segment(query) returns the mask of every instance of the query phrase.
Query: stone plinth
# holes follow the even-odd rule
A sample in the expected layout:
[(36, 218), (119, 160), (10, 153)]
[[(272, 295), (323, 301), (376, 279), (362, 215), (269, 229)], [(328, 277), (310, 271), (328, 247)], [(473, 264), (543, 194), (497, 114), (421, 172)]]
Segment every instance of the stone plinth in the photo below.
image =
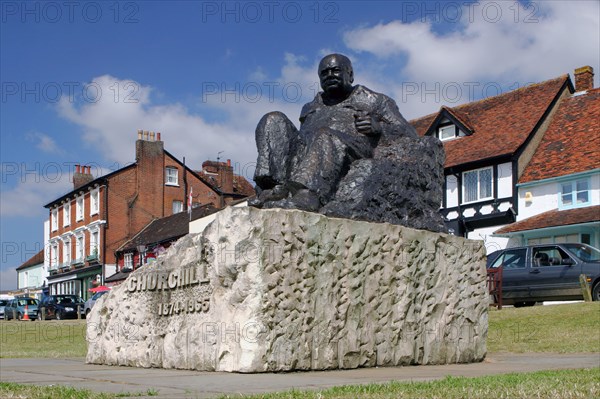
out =
[(482, 242), (394, 225), (329, 218), (319, 214), (276, 209), (226, 208), (203, 233), (184, 237), (155, 262), (133, 272), (125, 282), (100, 299), (88, 317), (88, 363), (134, 366), (241, 372), (256, 372), (329, 369), (420, 364), (438, 364), (482, 361), (486, 353), (488, 299), (486, 292), (485, 253)]

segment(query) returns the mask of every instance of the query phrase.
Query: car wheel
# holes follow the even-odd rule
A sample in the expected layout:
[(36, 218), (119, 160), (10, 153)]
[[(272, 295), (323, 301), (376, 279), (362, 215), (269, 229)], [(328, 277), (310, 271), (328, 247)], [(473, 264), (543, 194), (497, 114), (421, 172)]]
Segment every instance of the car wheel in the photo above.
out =
[(58, 320), (63, 320), (63, 316), (61, 312), (60, 311), (56, 311), (55, 316), (57, 321)]
[(600, 281), (598, 282), (597, 282), (593, 288), (592, 293), (592, 300), (595, 301), (600, 301)]
[(23, 316), (21, 313), (18, 313), (17, 316), (17, 320), (22, 320)]

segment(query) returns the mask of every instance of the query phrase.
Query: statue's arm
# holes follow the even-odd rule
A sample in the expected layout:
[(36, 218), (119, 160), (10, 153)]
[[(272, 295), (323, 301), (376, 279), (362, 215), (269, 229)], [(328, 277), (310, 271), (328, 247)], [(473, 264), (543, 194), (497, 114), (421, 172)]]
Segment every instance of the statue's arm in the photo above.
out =
[(400, 112), (397, 105), (393, 99), (382, 94), (381, 97), (378, 108), (378, 115), (380, 120), (381, 132), (382, 133), (393, 135), (399, 135), (407, 137), (418, 137), (416, 131), (405, 119)]

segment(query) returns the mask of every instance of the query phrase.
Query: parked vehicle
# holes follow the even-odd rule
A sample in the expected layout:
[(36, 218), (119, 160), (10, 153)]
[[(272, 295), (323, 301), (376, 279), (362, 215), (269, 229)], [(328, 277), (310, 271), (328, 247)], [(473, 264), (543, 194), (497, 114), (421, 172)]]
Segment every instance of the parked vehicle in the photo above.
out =
[(79, 296), (73, 295), (50, 295), (43, 298), (39, 306), (39, 312), (40, 318), (45, 320), (52, 319), (61, 320), (71, 318), (77, 318), (77, 314), (78, 308), (82, 317), (85, 317), (84, 308), (84, 302)]
[(84, 306), (86, 318), (89, 313), (97, 300), (102, 296), (108, 292), (109, 291), (101, 291), (96, 293), (90, 298), (86, 301)]
[(34, 320), (37, 318), (38, 306), (39, 301), (37, 299), (29, 297), (16, 297), (8, 301), (4, 308), (4, 315), (6, 320), (16, 319), (21, 321), (24, 316), (27, 308), (27, 314), (30, 320)]
[(505, 249), (493, 254), (491, 263), (487, 268), (497, 268), (502, 267), (502, 298), (503, 304), (518, 306), (531, 306), (540, 301), (583, 300), (583, 295), (579, 279), (580, 274), (584, 274), (591, 289), (594, 302), (600, 300), (600, 250), (585, 244), (563, 243), (565, 244), (547, 244)]
[(9, 300), (4, 299), (0, 299), (0, 319), (4, 319), (5, 317), (5, 307), (7, 304)]

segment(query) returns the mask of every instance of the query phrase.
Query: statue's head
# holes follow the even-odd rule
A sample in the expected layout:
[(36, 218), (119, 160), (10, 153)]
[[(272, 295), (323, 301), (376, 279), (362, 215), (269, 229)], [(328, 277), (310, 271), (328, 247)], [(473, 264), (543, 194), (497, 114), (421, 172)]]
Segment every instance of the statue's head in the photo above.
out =
[(349, 58), (340, 54), (331, 54), (326, 56), (320, 61), (318, 71), (321, 86), (324, 92), (330, 96), (337, 97), (348, 95), (352, 89), (352, 84), (354, 80), (353, 75), (353, 70), (351, 62)]

